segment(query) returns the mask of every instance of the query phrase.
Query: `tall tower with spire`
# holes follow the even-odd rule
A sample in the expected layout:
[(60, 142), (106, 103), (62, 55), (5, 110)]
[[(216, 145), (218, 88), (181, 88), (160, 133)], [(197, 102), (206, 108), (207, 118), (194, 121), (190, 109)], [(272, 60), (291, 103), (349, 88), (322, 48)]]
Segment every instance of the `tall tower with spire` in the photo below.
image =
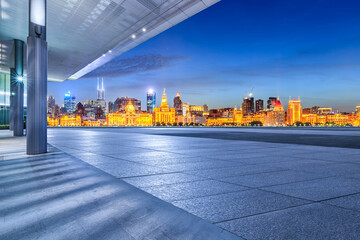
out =
[(166, 89), (164, 88), (162, 99), (161, 103), (161, 107), (167, 107), (165, 108), (169, 107), (167, 102), (166, 91), (165, 93)]
[(97, 100), (100, 101), (105, 101), (105, 96), (104, 81), (102, 77), (101, 79), (101, 87), (100, 89), (99, 79), (98, 77), (97, 82)]

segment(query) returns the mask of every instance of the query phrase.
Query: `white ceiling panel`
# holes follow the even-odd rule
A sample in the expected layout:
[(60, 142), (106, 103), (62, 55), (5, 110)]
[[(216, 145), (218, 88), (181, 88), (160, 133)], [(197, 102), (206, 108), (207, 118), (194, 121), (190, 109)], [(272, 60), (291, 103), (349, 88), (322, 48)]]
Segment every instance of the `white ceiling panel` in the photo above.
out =
[[(48, 68), (49, 80), (62, 81), (68, 79), (76, 79), (81, 77), (141, 43), (210, 6), (220, 0), (48, 0), (47, 38), (49, 51), (49, 64)], [(28, 0), (1, 0), (0, 40), (20, 39), (26, 42), (28, 31)], [(0, 65), (10, 64), (4, 50), (0, 57)]]

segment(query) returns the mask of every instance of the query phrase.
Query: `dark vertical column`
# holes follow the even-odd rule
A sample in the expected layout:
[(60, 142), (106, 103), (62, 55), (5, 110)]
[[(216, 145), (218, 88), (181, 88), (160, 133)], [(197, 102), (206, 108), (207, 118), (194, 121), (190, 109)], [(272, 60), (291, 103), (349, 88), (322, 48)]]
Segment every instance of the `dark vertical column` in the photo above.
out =
[(46, 0), (29, 0), (29, 35), (27, 39), (27, 154), (39, 154), (47, 152), (47, 102), (46, 98), (47, 92), (47, 77), (48, 55), (46, 36)]
[(23, 121), (24, 121), (24, 95), (23, 72), (23, 60), (24, 42), (18, 40), (14, 40), (15, 58), (14, 56), (15, 61), (14, 68), (10, 68), (10, 122), (11, 130), (13, 130), (14, 136), (23, 136), (24, 125)]

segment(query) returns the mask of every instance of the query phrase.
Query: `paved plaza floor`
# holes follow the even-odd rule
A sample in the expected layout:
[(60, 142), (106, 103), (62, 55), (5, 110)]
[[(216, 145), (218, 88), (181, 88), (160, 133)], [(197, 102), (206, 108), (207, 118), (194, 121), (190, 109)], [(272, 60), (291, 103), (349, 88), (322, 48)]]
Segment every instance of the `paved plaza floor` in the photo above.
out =
[[(48, 132), (48, 142), (54, 147), (73, 157), (71, 161), (75, 166), (84, 164), (93, 170), (85, 176), (96, 179), (103, 172), (122, 183), (126, 182), (148, 193), (154, 196), (169, 209), (185, 210), (182, 214), (190, 213), (226, 231), (212, 230), (218, 234), (224, 234), (228, 231), (244, 239), (360, 239), (360, 129), (354, 128), (50, 128)], [(113, 214), (109, 208), (97, 222), (106, 219), (106, 214)], [(64, 167), (60, 157), (53, 168)], [(72, 188), (79, 184), (74, 180)], [(117, 209), (117, 204), (111, 210)]]

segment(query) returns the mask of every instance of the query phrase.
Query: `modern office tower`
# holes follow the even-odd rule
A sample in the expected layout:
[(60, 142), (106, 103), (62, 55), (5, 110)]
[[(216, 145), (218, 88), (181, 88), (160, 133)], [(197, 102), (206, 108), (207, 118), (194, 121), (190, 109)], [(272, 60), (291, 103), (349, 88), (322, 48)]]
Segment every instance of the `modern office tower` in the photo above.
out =
[(113, 109), (114, 103), (110, 101), (108, 103), (108, 112), (111, 113), (113, 112)]
[(317, 110), (317, 114), (321, 115), (325, 115), (332, 114), (333, 112), (332, 108), (326, 107), (319, 107)]
[(250, 97), (245, 97), (243, 100), (242, 108), (243, 112), (243, 114), (253, 113), (255, 112), (254, 109), (254, 98), (249, 96)]
[(204, 111), (206, 113), (210, 112), (209, 111), (208, 105), (206, 104), (203, 105)]
[(95, 117), (96, 113), (98, 110), (98, 108), (101, 108), (104, 113), (106, 112), (106, 102), (103, 100), (85, 100), (83, 104), (83, 105), (85, 109), (86, 115), (89, 117)]
[(104, 81), (102, 77), (101, 81), (101, 87), (99, 84), (99, 77), (97, 80), (97, 100), (100, 101), (105, 101), (105, 96)]
[(52, 108), (51, 115), (54, 119), (55, 118), (59, 117), (61, 113), (61, 109), (59, 105), (55, 104)]
[(356, 113), (359, 114), (360, 114), (360, 106), (356, 106)]
[(274, 107), (277, 100), (277, 98), (275, 97), (269, 97), (268, 101), (267, 102), (267, 110), (273, 110)]
[(47, 112), (50, 113), (52, 112), (52, 108), (55, 104), (55, 99), (53, 95), (52, 94), (48, 97), (47, 104)]
[(175, 98), (174, 97), (174, 102), (175, 114), (178, 115), (183, 115), (183, 104), (181, 99), (180, 92), (177, 92), (177, 94)]
[(301, 101), (298, 99), (294, 99), (289, 101), (287, 112), (287, 120), (288, 124), (292, 125), (297, 122), (302, 120), (302, 112)]
[(264, 109), (264, 101), (262, 99), (258, 99), (257, 101), (256, 99), (256, 109), (255, 107), (256, 111), (257, 112), (265, 110)]
[(151, 89), (149, 89), (149, 91), (147, 93), (147, 111), (149, 112), (153, 112), (153, 110), (156, 106), (156, 92)]
[(73, 113), (75, 111), (76, 107), (76, 97), (72, 95), (70, 91), (69, 90), (66, 94), (65, 92), (64, 99), (64, 108), (65, 108), (67, 113)]

